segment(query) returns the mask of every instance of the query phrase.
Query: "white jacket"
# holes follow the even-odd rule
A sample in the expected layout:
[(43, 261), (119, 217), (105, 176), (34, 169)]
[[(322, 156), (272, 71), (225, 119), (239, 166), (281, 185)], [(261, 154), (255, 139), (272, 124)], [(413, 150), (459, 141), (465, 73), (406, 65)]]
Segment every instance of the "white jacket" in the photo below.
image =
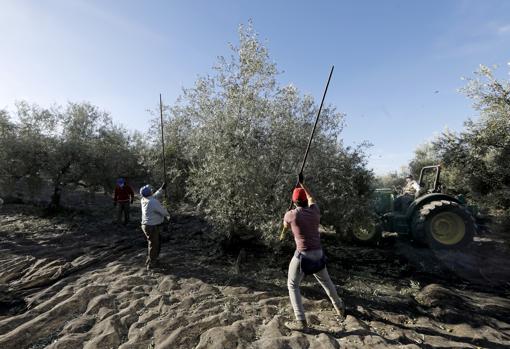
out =
[(141, 202), (142, 217), (141, 224), (144, 225), (159, 225), (164, 221), (164, 217), (169, 217), (169, 213), (162, 205), (158, 200), (162, 193), (162, 190), (159, 190), (151, 196), (147, 197), (142, 197)]

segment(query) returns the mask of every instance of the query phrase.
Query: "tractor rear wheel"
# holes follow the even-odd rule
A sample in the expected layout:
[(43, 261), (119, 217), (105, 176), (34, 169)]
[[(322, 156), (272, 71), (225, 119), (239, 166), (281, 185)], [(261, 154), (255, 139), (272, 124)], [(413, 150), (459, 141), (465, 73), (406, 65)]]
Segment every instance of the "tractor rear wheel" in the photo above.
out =
[(460, 248), (472, 242), (475, 230), (475, 223), (473, 217), (466, 208), (455, 202), (446, 200), (433, 201), (420, 208), (414, 215), (412, 222), (412, 237), (419, 242), (426, 243), (432, 248)]

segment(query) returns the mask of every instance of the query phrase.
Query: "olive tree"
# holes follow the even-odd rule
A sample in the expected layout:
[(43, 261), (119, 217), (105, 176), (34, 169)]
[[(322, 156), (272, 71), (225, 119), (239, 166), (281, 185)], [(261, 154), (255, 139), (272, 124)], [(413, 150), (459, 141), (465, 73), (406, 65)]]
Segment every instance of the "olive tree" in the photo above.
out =
[(43, 182), (43, 169), (46, 163), (50, 162), (51, 151), (48, 150), (52, 147), (52, 137), (55, 133), (56, 119), (52, 110), (41, 108), (35, 105), (30, 105), (25, 102), (20, 102), (16, 104), (16, 110), (17, 122), (10, 121), (8, 113), (4, 112), (3, 115), (1, 140), (2, 144), (1, 158), (2, 164), (2, 183), (7, 195), (12, 196), (17, 192), (22, 190), (18, 184), (22, 183), (26, 184), (30, 196), (33, 197), (38, 194)]
[[(267, 49), (261, 42), (251, 25), (239, 27), (239, 46), (231, 45), (232, 54), (228, 58), (220, 57), (212, 75), (200, 77), (191, 88), (184, 89), (183, 95), (169, 113), (175, 129), (179, 129), (179, 125), (186, 125), (186, 132), (173, 134), (176, 139), (183, 138), (181, 156), (186, 159), (187, 175), (187, 193), (216, 225), (217, 231), (224, 236), (258, 237), (268, 241), (275, 239), (282, 216), (288, 204), (297, 173), (318, 108), (312, 97), (302, 95), (294, 85), (280, 86), (277, 81), (278, 70)], [(365, 168), (365, 156), (362, 148), (352, 150), (344, 147), (340, 139), (344, 115), (331, 106), (326, 106), (323, 110), (305, 172), (305, 176), (323, 208), (324, 222), (334, 225), (339, 229), (347, 229), (363, 216), (362, 212), (368, 201), (372, 173)]]
[(19, 172), (13, 170), (14, 163), (12, 154), (13, 146), (16, 140), (16, 126), (10, 119), (9, 113), (4, 110), (0, 110), (0, 195), (5, 197), (13, 181), (14, 176), (19, 177)]

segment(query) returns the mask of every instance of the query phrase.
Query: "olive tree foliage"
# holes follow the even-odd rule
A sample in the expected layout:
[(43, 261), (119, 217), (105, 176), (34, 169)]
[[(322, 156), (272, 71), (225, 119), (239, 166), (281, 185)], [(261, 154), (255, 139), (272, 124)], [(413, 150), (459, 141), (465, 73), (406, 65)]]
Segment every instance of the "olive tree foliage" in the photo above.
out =
[(136, 180), (143, 176), (146, 172), (144, 167), (140, 165), (135, 146), (136, 135), (131, 135), (122, 127), (114, 124), (109, 114), (92, 105), (85, 103), (78, 104), (70, 103), (61, 115), (62, 131), (60, 135), (57, 155), (60, 159), (60, 165), (71, 164), (66, 180), (70, 183), (92, 188), (103, 188), (107, 191), (112, 191), (116, 178), (120, 176)]
[(12, 195), (17, 189), (16, 184), (21, 181), (24, 181), (30, 193), (35, 195), (41, 187), (43, 182), (42, 174), (45, 166), (51, 159), (51, 151), (48, 150), (53, 146), (51, 136), (54, 132), (56, 124), (54, 114), (50, 109), (43, 109), (36, 106), (30, 106), (28, 103), (22, 102), (17, 104), (17, 116), (18, 122), (13, 122), (7, 112), (3, 113), (1, 141), (1, 154), (0, 158), (2, 171), (2, 190), (6, 196)]
[[(429, 166), (441, 165), (441, 159), (435, 146), (433, 140), (422, 144), (415, 149), (414, 157), (409, 164), (409, 173), (413, 175), (416, 181), (419, 181), (422, 168)], [(455, 184), (455, 178), (451, 178), (455, 171), (442, 167), (441, 170), (440, 182), (439, 184), (442, 191), (444, 191), (446, 187), (451, 191), (458, 190), (451, 184)], [(434, 189), (436, 171), (424, 171), (420, 185), (422, 190), (426, 191)]]
[[(191, 88), (185, 89), (179, 100), (171, 109), (165, 128), (174, 134), (167, 133), (168, 143), (180, 141), (174, 145), (181, 148), (178, 156), (186, 159), (176, 168), (186, 174), (186, 193), (217, 227), (217, 231), (225, 237), (237, 236), (262, 238), (267, 242), (276, 238), (294, 185), (318, 108), (311, 96), (303, 96), (294, 85), (280, 86), (276, 80), (278, 72), (276, 65), (270, 58), (267, 48), (260, 42), (251, 25), (239, 27), (239, 46), (231, 45), (232, 54), (228, 58), (220, 57), (212, 75), (200, 77)], [(365, 156), (362, 147), (355, 149), (344, 148), (340, 140), (344, 116), (332, 106), (326, 106), (323, 110), (304, 173), (308, 184), (317, 197), (323, 212), (323, 223), (333, 225), (339, 229), (348, 229), (360, 219), (368, 201), (372, 173), (365, 168)]]
[[(470, 189), (466, 184), (459, 171), (463, 168), (452, 166), (445, 166), (439, 145), (445, 137), (450, 137), (454, 134), (448, 128), (439, 136), (428, 142), (422, 144), (416, 148), (413, 159), (410, 162), (408, 166), (411, 174), (418, 180), (422, 168), (426, 166), (441, 165), (440, 183), (442, 190), (450, 193), (451, 194), (461, 194), (470, 197)], [(427, 172), (424, 177), (422, 185), (427, 189), (431, 189), (435, 178), (435, 172)]]
[(404, 187), (406, 183), (405, 179), (406, 173), (402, 172), (393, 171), (386, 174), (377, 176), (374, 183), (375, 188), (387, 188), (394, 189), (396, 193), (399, 189)]
[[(14, 133), (14, 124), (10, 120), (8, 112), (4, 110), (0, 110), (0, 141), (1, 149), (4, 150), (12, 141)], [(6, 159), (7, 153), (4, 151), (0, 151), (0, 161), (4, 166), (0, 167), (0, 178), (4, 177), (8, 170), (5, 165), (6, 165), (7, 157)]]
[(431, 166), (439, 164), (440, 160), (436, 150), (434, 146), (431, 142), (427, 142), (417, 147), (414, 152), (414, 158), (410, 161), (409, 166), (409, 170), (410, 172), (417, 180), (419, 176), (421, 169), (426, 166)]
[[(376, 178), (375, 184), (377, 188), (389, 188), (394, 189), (398, 193), (406, 184), (406, 176), (411, 174), (417, 182), (419, 179), (421, 169), (426, 166), (431, 166), (440, 164), (441, 160), (437, 151), (437, 150), (432, 141), (421, 144), (414, 150), (414, 156), (407, 166), (404, 166), (398, 171), (391, 172)], [(430, 184), (433, 180), (432, 176), (425, 176), (423, 185)], [(445, 178), (445, 174), (443, 170), (442, 175), (443, 180)]]
[(474, 77), (467, 79), (468, 83), (462, 91), (474, 101), (474, 107), (480, 114), (479, 118), (466, 122), (464, 130), (458, 134), (449, 133), (442, 136), (435, 144), (445, 166), (458, 168), (461, 181), (467, 186), (477, 199), (486, 202), (496, 209), (508, 210), (510, 206), (510, 169), (508, 165), (510, 161), (510, 82), (503, 80), (498, 80), (491, 69), (482, 65)]
[(159, 184), (161, 182), (166, 181), (169, 198), (168, 204), (175, 205), (185, 199), (187, 192), (187, 180), (189, 176), (190, 163), (188, 154), (191, 125), (189, 119), (181, 117), (173, 117), (173, 114), (168, 106), (163, 106), (164, 122), (164, 127), (165, 151), (164, 155), (166, 163), (167, 178), (164, 178), (163, 167), (163, 159), (161, 137), (161, 126), (159, 112), (151, 111), (154, 117), (144, 142), (139, 144), (143, 146), (143, 150), (138, 153), (142, 163), (147, 170), (148, 174), (146, 178), (147, 183)]
[(16, 164), (11, 159), (11, 150), (16, 138), (16, 126), (10, 119), (8, 111), (0, 110), (0, 196), (5, 195), (5, 189), (10, 186), (11, 182), (15, 179), (10, 175), (16, 172), (11, 168)]
[(2, 172), (2, 186), (5, 192), (11, 190), (22, 182), (26, 184), (30, 195), (35, 196), (45, 183), (50, 182), (56, 193), (66, 186), (74, 187), (80, 186), (93, 191), (101, 188), (108, 192), (112, 189), (116, 177), (121, 176), (135, 177), (144, 171), (138, 164), (137, 155), (133, 150), (132, 137), (121, 127), (114, 125), (109, 114), (88, 103), (70, 103), (64, 107), (55, 106), (51, 108), (43, 108), (23, 102), (16, 104), (16, 118), (11, 118), (7, 112), (3, 112), (0, 121), (0, 138), (1, 146), (0, 157)]

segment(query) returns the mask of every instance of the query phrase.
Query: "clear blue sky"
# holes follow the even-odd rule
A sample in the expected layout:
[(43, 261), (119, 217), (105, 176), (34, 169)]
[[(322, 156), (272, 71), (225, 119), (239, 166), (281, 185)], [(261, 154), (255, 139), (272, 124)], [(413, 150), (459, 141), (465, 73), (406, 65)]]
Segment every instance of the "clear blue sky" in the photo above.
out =
[(510, 52), (510, 1), (284, 1), (206, 1), (44, 0), (0, 0), (0, 107), (13, 111), (14, 101), (24, 100), (46, 106), (74, 101), (88, 101), (110, 112), (115, 121), (131, 129), (146, 130), (151, 117), (146, 110), (157, 106), (160, 91), (166, 103), (173, 103), (184, 86), (191, 86), (197, 77), (208, 73), (219, 55), (228, 55), (228, 42), (236, 42), (238, 25), (252, 19), (256, 29), (269, 48), (273, 59), (284, 72), (280, 78), (283, 83), (292, 82), (305, 93), (312, 94), (319, 102), (330, 65), (335, 64), (335, 74), (326, 100), (347, 114), (344, 142), (349, 146), (366, 140), (374, 144), (369, 164), (378, 174), (398, 169), (409, 161), (415, 148), (447, 127), (459, 131), (467, 118), (476, 115), (467, 99), (456, 90), (463, 86), (461, 76), (471, 76), (480, 64), (501, 64), (500, 72), (506, 75)]

